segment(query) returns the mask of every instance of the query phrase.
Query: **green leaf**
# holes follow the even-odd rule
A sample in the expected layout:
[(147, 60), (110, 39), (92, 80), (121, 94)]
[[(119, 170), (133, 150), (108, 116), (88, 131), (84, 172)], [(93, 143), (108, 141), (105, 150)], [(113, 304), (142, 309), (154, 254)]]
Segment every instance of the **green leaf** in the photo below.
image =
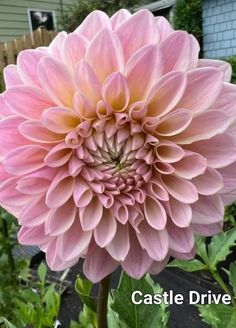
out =
[(4, 317), (0, 317), (0, 324), (3, 324), (4, 323), (6, 328), (16, 328), (16, 326), (11, 323)]
[(108, 322), (108, 327), (111, 328), (129, 328), (122, 319), (122, 318), (119, 317), (118, 313), (117, 313), (112, 309), (111, 305), (113, 301), (111, 295), (109, 295), (108, 302), (108, 314), (107, 318)]
[(137, 280), (133, 279), (126, 274), (122, 273), (121, 279), (117, 290), (112, 290), (112, 296), (111, 307), (118, 315), (123, 320), (127, 327), (144, 328), (156, 328), (158, 323), (158, 328), (165, 328), (168, 320), (167, 306), (163, 304), (159, 305), (155, 304), (133, 304), (131, 298), (133, 291), (139, 291), (143, 294), (162, 294), (163, 291), (159, 285), (154, 283), (154, 282), (148, 274), (144, 278)]
[(203, 263), (200, 261), (196, 259), (188, 261), (183, 260), (179, 260), (175, 259), (170, 264), (169, 262), (168, 267), (176, 267), (188, 272), (193, 272), (202, 270), (206, 270), (207, 268), (207, 266)]
[(93, 285), (91, 282), (86, 279), (83, 279), (79, 276), (78, 276), (75, 283), (75, 289), (81, 299), (86, 306), (91, 310), (96, 313), (96, 302), (95, 298), (91, 297), (90, 294), (91, 289)]
[(204, 263), (208, 264), (209, 262), (209, 260), (207, 252), (205, 238), (200, 236), (197, 236), (195, 240), (196, 243), (197, 253), (202, 259), (204, 262)]
[(231, 262), (229, 273), (229, 281), (233, 289), (234, 295), (236, 298), (236, 262), (232, 263)]
[(213, 237), (209, 246), (208, 247), (208, 251), (210, 263), (211, 268), (215, 268), (218, 263), (225, 260), (226, 257), (231, 253), (230, 248), (235, 245), (236, 237), (236, 227), (226, 232), (223, 232)]
[(236, 326), (236, 308), (227, 305), (221, 304), (212, 304), (208, 305), (199, 305), (197, 306), (199, 310), (200, 314), (200, 315), (203, 319), (204, 322), (210, 325), (210, 327), (215, 328), (235, 328)]
[(41, 282), (44, 284), (45, 282), (47, 272), (47, 268), (45, 264), (42, 261), (38, 268), (37, 272)]

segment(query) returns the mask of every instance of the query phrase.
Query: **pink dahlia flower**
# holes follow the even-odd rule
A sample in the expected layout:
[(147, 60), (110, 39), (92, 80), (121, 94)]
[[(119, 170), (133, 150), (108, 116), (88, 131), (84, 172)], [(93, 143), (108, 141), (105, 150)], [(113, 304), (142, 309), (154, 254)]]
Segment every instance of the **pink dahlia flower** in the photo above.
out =
[(147, 272), (156, 274), (164, 267), (171, 255), (182, 260), (194, 257), (194, 235), (213, 235), (222, 229), (224, 206), (236, 198), (236, 86), (229, 84), (232, 68), (225, 62), (203, 59), (198, 60), (199, 46), (194, 36), (182, 31), (174, 31), (163, 17), (156, 18), (148, 11), (142, 10), (132, 15), (126, 10), (121, 10), (110, 18), (104, 12), (93, 11), (73, 33), (60, 32), (49, 47), (22, 51), (18, 56), (17, 65), (9, 65), (4, 72), (7, 89), (0, 97), (1, 116), (0, 131), (1, 173), (0, 202), (2, 206), (17, 217), (21, 226), (18, 236), (20, 243), (38, 245), (46, 254), (47, 262), (52, 270), (61, 270), (74, 265), (80, 258), (84, 258), (84, 273), (92, 282), (97, 282), (121, 265), (128, 275), (138, 279)]

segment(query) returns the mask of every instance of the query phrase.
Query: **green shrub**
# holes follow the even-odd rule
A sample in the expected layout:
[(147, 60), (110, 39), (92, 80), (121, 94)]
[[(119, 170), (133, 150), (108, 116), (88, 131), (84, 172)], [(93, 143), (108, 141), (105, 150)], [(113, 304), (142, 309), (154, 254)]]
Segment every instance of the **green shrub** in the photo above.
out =
[(177, 0), (176, 5), (175, 3), (174, 11), (173, 24), (175, 29), (180, 30), (184, 30), (192, 34), (197, 38), (199, 42), (201, 42), (202, 34), (202, 0)]

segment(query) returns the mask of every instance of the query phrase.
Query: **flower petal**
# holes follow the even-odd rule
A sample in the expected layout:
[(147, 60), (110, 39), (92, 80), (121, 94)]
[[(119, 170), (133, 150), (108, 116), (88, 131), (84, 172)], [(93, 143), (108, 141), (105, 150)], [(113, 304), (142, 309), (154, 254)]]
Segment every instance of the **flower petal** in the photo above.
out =
[(101, 203), (97, 197), (94, 197), (88, 205), (82, 208), (80, 206), (79, 211), (79, 213), (81, 225), (84, 231), (88, 231), (94, 229), (99, 223), (102, 218), (103, 214), (103, 207)]
[(96, 283), (100, 281), (112, 272), (118, 267), (119, 263), (112, 258), (104, 248), (101, 248), (97, 246), (95, 242), (91, 242), (89, 248), (87, 255), (86, 255), (83, 267), (83, 271), (85, 275), (88, 279), (94, 283)]
[(156, 130), (159, 135), (164, 136), (171, 136), (176, 135), (184, 131), (192, 121), (192, 115), (191, 111), (184, 109), (180, 109), (169, 113), (163, 117), (162, 118), (159, 125), (157, 126)]
[(204, 111), (208, 108), (213, 104), (220, 94), (222, 87), (222, 82), (223, 73), (219, 70), (215, 68), (199, 68), (191, 70), (187, 73), (187, 86), (184, 94), (182, 98), (179, 102), (177, 106), (179, 108), (187, 108), (191, 110), (195, 113)]
[(213, 168), (208, 167), (206, 170), (203, 174), (196, 177), (192, 179), (192, 183), (194, 184), (197, 189), (198, 193), (202, 195), (211, 195), (216, 193), (223, 189), (224, 185), (223, 180), (219, 172)]
[(113, 216), (110, 210), (105, 210), (104, 209), (102, 218), (96, 227), (94, 231), (94, 239), (98, 246), (102, 247), (102, 248), (107, 246), (113, 239), (116, 233), (116, 230), (117, 226), (116, 221)]
[(160, 202), (156, 199), (152, 198), (148, 196), (144, 204), (144, 215), (147, 221), (150, 226), (157, 230), (161, 230), (164, 229), (167, 221), (166, 213), (163, 207)]
[(117, 222), (117, 227), (115, 235), (111, 242), (105, 247), (108, 252), (112, 257), (113, 258), (118, 261), (124, 261), (128, 253), (130, 247), (129, 236), (129, 232), (128, 225), (126, 224), (124, 225)]
[(207, 166), (207, 161), (204, 157), (199, 154), (191, 152), (186, 152), (183, 158), (179, 161), (175, 163), (173, 163), (173, 166), (175, 170), (175, 174), (183, 178), (187, 179), (191, 179), (195, 177), (204, 173)]
[(115, 71), (121, 71), (123, 67), (123, 53), (121, 45), (119, 40), (116, 34), (112, 31), (106, 28), (105, 28), (94, 37), (89, 46), (87, 50), (85, 55), (85, 59), (95, 72), (98, 78), (101, 82), (105, 80), (106, 77)]
[(60, 106), (65, 106), (73, 109), (73, 97), (75, 90), (72, 77), (69, 72), (65, 64), (51, 57), (45, 57), (40, 60), (38, 67), (38, 73), (41, 85), (45, 91), (49, 96), (52, 100), (56, 104)]
[(71, 71), (75, 70), (76, 67), (78, 63), (84, 56), (89, 43), (88, 42), (83, 36), (75, 33), (70, 33), (64, 40), (62, 47), (62, 56), (64, 60), (68, 65), (70, 67)]
[(199, 59), (198, 62), (198, 67), (214, 67), (219, 69), (224, 73), (224, 77), (223, 78), (225, 82), (230, 82), (232, 73), (232, 68), (230, 64), (224, 61), (219, 60), (207, 59)]

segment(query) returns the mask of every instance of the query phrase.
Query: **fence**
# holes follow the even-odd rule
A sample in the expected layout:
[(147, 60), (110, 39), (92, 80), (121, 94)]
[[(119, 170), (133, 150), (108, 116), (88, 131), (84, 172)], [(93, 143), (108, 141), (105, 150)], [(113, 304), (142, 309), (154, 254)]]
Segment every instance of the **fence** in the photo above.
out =
[(46, 46), (50, 43), (57, 33), (58, 32), (50, 31), (45, 30), (47, 29), (40, 28), (32, 33), (10, 41), (4, 43), (0, 43), (0, 72), (1, 72), (3, 68), (9, 64), (14, 64), (16, 63), (16, 59), (19, 52), (24, 49), (30, 49), (35, 48), (41, 46)]

